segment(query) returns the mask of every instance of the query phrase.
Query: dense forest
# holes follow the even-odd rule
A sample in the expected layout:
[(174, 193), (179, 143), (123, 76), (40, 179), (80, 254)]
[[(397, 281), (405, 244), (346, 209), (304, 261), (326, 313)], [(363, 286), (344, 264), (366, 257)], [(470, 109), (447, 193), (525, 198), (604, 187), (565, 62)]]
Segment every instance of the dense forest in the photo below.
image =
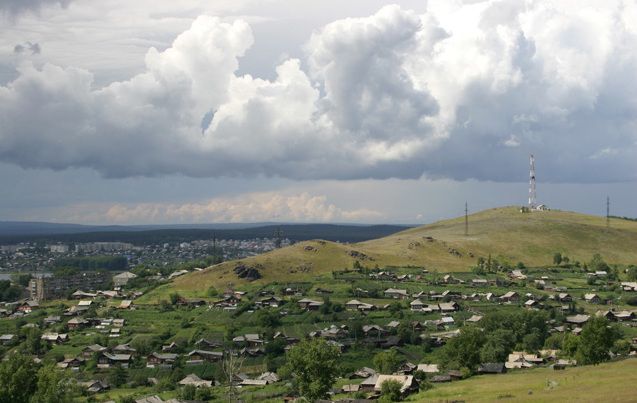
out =
[(275, 233), (280, 229), (284, 237), (294, 241), (300, 241), (312, 239), (322, 239), (340, 242), (359, 242), (382, 237), (404, 230), (408, 226), (390, 225), (373, 225), (369, 226), (359, 225), (313, 224), (287, 224), (285, 225), (270, 225), (252, 228), (232, 229), (167, 229), (140, 231), (115, 231), (69, 234), (0, 236), (0, 244), (12, 244), (22, 242), (56, 242), (73, 243), (96, 242), (126, 242), (141, 245), (182, 242), (188, 242), (203, 239), (238, 239), (273, 238)]

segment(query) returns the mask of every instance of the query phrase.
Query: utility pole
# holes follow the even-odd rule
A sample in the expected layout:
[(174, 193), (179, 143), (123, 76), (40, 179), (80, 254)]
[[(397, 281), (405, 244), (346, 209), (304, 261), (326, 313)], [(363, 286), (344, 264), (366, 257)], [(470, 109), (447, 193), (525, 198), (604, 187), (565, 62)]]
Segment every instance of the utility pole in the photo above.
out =
[(606, 205), (606, 223), (608, 229), (610, 226), (610, 200), (609, 196), (607, 196)]
[(528, 206), (531, 211), (537, 207), (536, 190), (536, 186), (535, 163), (535, 159), (533, 153), (530, 156), (530, 172), (529, 189), (529, 193)]
[(468, 236), (469, 231), (468, 228), (468, 204), (469, 203), (465, 202), (465, 236)]

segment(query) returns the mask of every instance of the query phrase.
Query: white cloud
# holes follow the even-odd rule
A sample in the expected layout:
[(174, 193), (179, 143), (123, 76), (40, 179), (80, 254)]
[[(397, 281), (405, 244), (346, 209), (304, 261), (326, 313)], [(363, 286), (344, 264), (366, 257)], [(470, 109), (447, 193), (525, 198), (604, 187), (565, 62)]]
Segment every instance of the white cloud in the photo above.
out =
[(273, 221), (290, 222), (362, 222), (381, 218), (381, 213), (368, 209), (359, 209), (351, 210), (343, 209), (328, 201), (326, 196), (311, 194), (306, 192), (295, 194), (286, 194), (274, 192), (248, 193), (234, 197), (221, 197), (202, 202), (180, 203), (168, 203), (98, 204), (92, 203), (75, 205), (58, 210), (56, 215), (59, 221), (90, 223), (120, 223), (124, 224), (135, 223), (188, 223), (253, 222)]
[[(18, 78), (0, 89), (0, 159), (25, 167), (46, 168), (90, 167), (108, 177), (151, 176), (176, 173), (192, 176), (268, 175), (299, 179), (316, 178), (350, 179), (355, 178), (426, 177), (509, 181), (524, 178), (528, 153), (536, 154), (548, 180), (580, 182), (629, 180), (637, 178), (636, 132), (637, 82), (632, 79), (637, 67), (636, 6), (630, 2), (565, 1), (557, 3), (533, 1), (498, 0), (470, 2), (430, 1), (427, 13), (421, 15), (389, 5), (370, 17), (338, 20), (314, 32), (306, 46), (306, 58), (282, 60), (272, 80), (237, 75), (240, 59), (255, 42), (249, 25), (241, 19), (232, 21), (206, 16), (199, 17), (163, 51), (151, 48), (145, 56), (145, 70), (129, 79), (97, 87), (92, 74), (84, 69), (53, 65), (20, 64)], [(614, 158), (587, 158), (605, 149), (622, 149)]]

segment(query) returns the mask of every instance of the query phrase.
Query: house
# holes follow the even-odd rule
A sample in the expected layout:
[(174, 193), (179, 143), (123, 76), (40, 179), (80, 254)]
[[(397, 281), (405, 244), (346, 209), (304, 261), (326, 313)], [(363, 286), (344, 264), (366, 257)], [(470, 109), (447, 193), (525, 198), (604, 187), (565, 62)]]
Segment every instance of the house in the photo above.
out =
[(43, 333), (40, 339), (50, 344), (60, 344), (66, 342), (68, 339), (68, 334), (50, 333)]
[(360, 388), (360, 385), (358, 384), (346, 384), (341, 387), (341, 392), (344, 393), (355, 393), (359, 392)]
[(102, 392), (108, 389), (109, 389), (109, 385), (105, 382), (100, 380), (89, 380), (91, 381), (81, 382), (77, 383), (82, 387), (85, 388), (88, 392), (93, 393), (97, 393)]
[(117, 328), (121, 328), (123, 327), (125, 323), (125, 319), (121, 318), (117, 318), (112, 320), (112, 326)]
[(202, 387), (211, 387), (212, 385), (212, 381), (207, 380), (203, 380), (196, 375), (194, 374), (190, 374), (178, 382), (178, 384), (184, 386), (189, 385), (197, 387), (197, 388)]
[(379, 393), (382, 389), (382, 384), (387, 381), (395, 381), (401, 384), (401, 394), (404, 396), (417, 389), (418, 387), (417, 383), (412, 375), (379, 375), (374, 386), (374, 391)]
[(446, 284), (455, 284), (460, 283), (460, 280), (448, 274), (444, 276), (443, 277), (442, 281)]
[(427, 374), (436, 374), (440, 372), (439, 369), (438, 364), (418, 364), (416, 371), (421, 371)]
[(387, 331), (380, 326), (378, 325), (365, 325), (361, 328), (363, 332), (366, 337), (373, 337), (377, 336), (379, 337), (387, 333)]
[(539, 306), (539, 302), (533, 299), (528, 299), (524, 304), (525, 308), (529, 309), (533, 308), (537, 308)]
[(129, 354), (131, 355), (136, 353), (136, 349), (132, 348), (127, 342), (126, 344), (122, 344), (118, 345), (113, 348), (113, 352), (121, 354)]
[(171, 353), (157, 353), (155, 352), (147, 356), (147, 368), (171, 368), (177, 359), (179, 354)]
[(377, 373), (374, 369), (366, 367), (362, 367), (349, 376), (350, 379), (359, 378), (369, 378), (369, 377), (377, 374)]
[(623, 291), (632, 292), (637, 292), (637, 282), (621, 282), (621, 284)]
[(425, 305), (420, 299), (416, 299), (410, 303), (410, 309), (413, 311), (421, 311)]
[(526, 280), (527, 278), (528, 277), (524, 274), (523, 274), (521, 270), (512, 270), (510, 274), (509, 272), (509, 276), (511, 279), (520, 280)]
[(507, 369), (519, 368), (517, 369), (525, 368), (529, 368), (544, 362), (543, 358), (542, 358), (535, 354), (531, 354), (524, 352), (513, 352), (509, 354), (507, 362), (504, 364)]
[(377, 308), (372, 304), (370, 304), (359, 301), (355, 299), (348, 301), (345, 305), (346, 309), (352, 310), (369, 311), (374, 310)]
[(440, 312), (453, 312), (458, 311), (460, 307), (459, 306), (457, 302), (452, 301), (452, 302), (444, 303), (440, 303), (438, 304)]
[(176, 351), (179, 347), (175, 342), (172, 342), (167, 345), (163, 345), (162, 348), (162, 352), (172, 352)]
[(232, 341), (236, 344), (243, 345), (250, 347), (259, 347), (264, 344), (264, 340), (261, 339), (259, 334), (247, 334), (234, 337)]
[(614, 314), (615, 318), (619, 321), (630, 321), (634, 319), (635, 317), (635, 313), (630, 311), (618, 311), (614, 312)]
[(476, 323), (483, 319), (483, 316), (473, 314), (470, 318), (466, 319), (466, 322), (472, 323)]
[(400, 299), (405, 299), (409, 297), (407, 290), (403, 289), (398, 289), (390, 288), (384, 291), (384, 293), (385, 297), (389, 298)]
[(501, 374), (506, 372), (506, 367), (504, 363), (482, 363), (478, 369), (478, 373), (481, 374)]
[(218, 352), (202, 350), (193, 350), (187, 354), (187, 359), (186, 364), (191, 365), (201, 364), (205, 362), (215, 362), (220, 361), (223, 357), (223, 352)]
[(222, 343), (218, 341), (202, 338), (193, 343), (199, 348), (217, 348), (222, 347)]
[(118, 291), (114, 290), (101, 290), (97, 292), (98, 295), (103, 296), (109, 299), (111, 299), (116, 297), (119, 295)]
[(119, 365), (125, 368), (127, 368), (130, 362), (131, 358), (131, 354), (112, 354), (105, 351), (100, 354), (97, 361), (97, 367), (102, 369), (109, 368), (115, 365)]
[(215, 307), (228, 308), (236, 308), (237, 305), (241, 302), (241, 298), (233, 294), (231, 295), (224, 296), (224, 298), (220, 300), (213, 303), (214, 308)]
[(323, 306), (323, 302), (321, 302), (305, 298), (303, 299), (302, 299), (297, 302), (300, 308), (301, 308), (308, 311), (314, 311), (319, 309), (322, 304)]
[(76, 357), (74, 358), (67, 358), (60, 362), (56, 364), (58, 368), (65, 369), (70, 369), (74, 371), (79, 371), (80, 367), (85, 364), (85, 359), (81, 357)]
[(593, 293), (588, 293), (584, 294), (584, 300), (589, 303), (593, 304), (597, 304), (601, 303), (601, 299), (597, 294)]
[(280, 379), (278, 375), (276, 373), (272, 372), (265, 372), (263, 373), (257, 377), (257, 379), (262, 381), (266, 381), (267, 384), (275, 383), (279, 381)]
[(570, 324), (574, 324), (579, 325), (585, 324), (590, 319), (590, 315), (579, 314), (578, 315), (568, 316), (566, 318), (566, 322)]
[(39, 308), (39, 304), (37, 301), (33, 300), (29, 300), (21, 304), (17, 307), (17, 311), (26, 314), (30, 313), (34, 310)]
[(45, 318), (44, 318), (43, 322), (45, 326), (48, 325), (50, 325), (58, 323), (61, 321), (61, 317), (59, 316), (49, 316)]
[(138, 277), (136, 274), (126, 271), (113, 276), (113, 283), (114, 287), (119, 287), (126, 286), (130, 280), (131, 280)]
[(271, 307), (275, 308), (279, 307), (282, 303), (281, 299), (275, 296), (269, 296), (258, 301), (254, 304), (258, 307)]
[(97, 353), (101, 353), (107, 350), (107, 348), (98, 344), (95, 344), (84, 347), (81, 352), (82, 357), (89, 359), (93, 357), (93, 355)]
[(387, 325), (387, 327), (392, 329), (396, 329), (400, 326), (400, 322), (395, 320), (390, 322)]
[(69, 320), (67, 323), (69, 330), (74, 330), (82, 328), (88, 325), (88, 321), (83, 318), (77, 317)]
[(90, 298), (94, 298), (98, 295), (95, 293), (89, 293), (79, 290), (77, 290), (71, 294), (71, 297), (74, 299), (81, 299)]
[(118, 308), (119, 309), (131, 309), (133, 304), (133, 301), (131, 300), (122, 300), (119, 305)]
[(560, 302), (572, 302), (573, 300), (571, 295), (567, 293), (560, 293), (556, 295), (556, 300)]
[(0, 344), (5, 345), (11, 344), (16, 338), (14, 334), (4, 334), (0, 336)]
[(486, 279), (473, 279), (471, 283), (473, 287), (484, 287), (488, 286), (488, 280)]
[(379, 375), (375, 373), (362, 381), (359, 385), (359, 390), (365, 392), (369, 392), (374, 391)]
[(500, 301), (509, 303), (518, 302), (520, 298), (518, 293), (514, 291), (509, 291), (502, 296), (500, 297)]

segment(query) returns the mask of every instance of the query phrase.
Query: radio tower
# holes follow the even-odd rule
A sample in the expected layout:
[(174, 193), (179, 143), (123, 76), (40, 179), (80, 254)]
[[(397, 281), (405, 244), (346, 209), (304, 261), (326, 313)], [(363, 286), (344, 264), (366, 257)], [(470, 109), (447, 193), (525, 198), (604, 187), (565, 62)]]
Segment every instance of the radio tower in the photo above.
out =
[(535, 159), (532, 153), (530, 156), (530, 172), (529, 193), (529, 197), (528, 201), (529, 209), (533, 210), (537, 207), (536, 198), (536, 187), (535, 164)]

